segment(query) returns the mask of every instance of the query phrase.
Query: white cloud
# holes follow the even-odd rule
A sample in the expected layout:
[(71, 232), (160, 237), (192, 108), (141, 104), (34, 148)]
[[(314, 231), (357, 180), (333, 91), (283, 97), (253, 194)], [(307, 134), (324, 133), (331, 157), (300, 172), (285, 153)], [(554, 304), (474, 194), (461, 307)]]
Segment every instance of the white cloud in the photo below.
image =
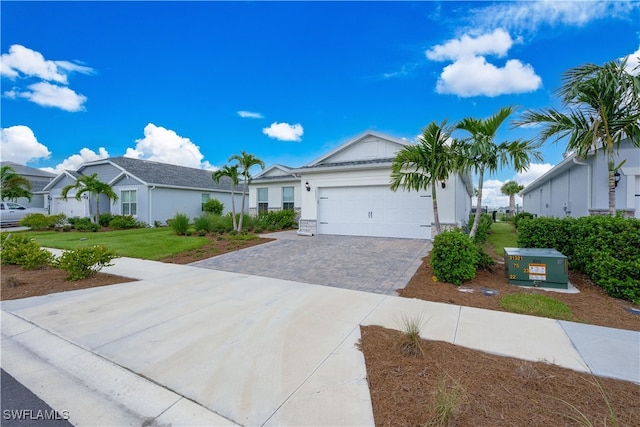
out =
[(550, 170), (554, 166), (546, 162), (543, 164), (531, 163), (527, 171), (519, 172), (514, 179), (517, 182), (521, 184), (526, 186), (530, 184), (538, 178)]
[(274, 122), (267, 128), (263, 128), (263, 133), (271, 138), (280, 140), (285, 141), (301, 141), (301, 137), (304, 132), (303, 128), (301, 124), (296, 124), (292, 125), (287, 123), (280, 123)]
[(605, 18), (624, 19), (632, 19), (632, 11), (640, 7), (640, 3), (631, 1), (568, 1), (544, 0), (543, 1), (509, 2), (499, 2), (490, 6), (471, 9), (467, 11), (470, 23), (469, 29), (481, 32), (485, 32), (495, 28), (503, 28), (511, 32), (534, 32), (544, 25), (563, 25), (580, 27), (596, 20)]
[(16, 89), (5, 92), (5, 96), (12, 98), (19, 97), (25, 98), (39, 105), (47, 107), (54, 107), (71, 112), (75, 112), (84, 110), (84, 104), (87, 99), (84, 95), (78, 94), (69, 88), (46, 82), (39, 82), (28, 86), (28, 90), (21, 91)]
[(2, 156), (2, 161), (11, 161), (23, 165), (35, 159), (48, 158), (51, 154), (47, 147), (39, 142), (30, 128), (23, 125), (18, 125), (0, 129), (1, 137), (1, 148), (0, 152)]
[(460, 59), (444, 68), (436, 85), (436, 91), (441, 94), (454, 94), (462, 97), (485, 96), (493, 97), (506, 94), (530, 92), (538, 89), (542, 83), (541, 78), (537, 75), (532, 67), (517, 60), (508, 60), (504, 67), (498, 67), (490, 63), (482, 56)]
[(136, 140), (136, 144), (135, 148), (127, 148), (125, 157), (128, 157), (184, 166), (196, 168), (209, 169), (216, 169), (216, 167), (207, 162), (202, 161), (204, 157), (200, 150), (199, 146), (195, 145), (189, 138), (181, 137), (175, 132), (150, 123), (144, 129), (144, 138)]
[[(7, 54), (2, 54), (0, 58), (0, 75), (15, 81), (19, 86), (5, 92), (5, 96), (12, 99), (19, 98), (24, 98), (42, 106), (54, 107), (73, 112), (84, 110), (84, 104), (87, 99), (84, 95), (78, 94), (67, 86), (69, 74), (75, 72), (86, 74), (92, 74), (94, 70), (89, 67), (69, 61), (56, 61), (46, 60), (42, 54), (21, 45), (12, 45)], [(40, 79), (40, 82), (30, 84), (26, 87), (22, 86), (24, 79)]]
[(43, 170), (57, 174), (61, 173), (65, 170), (76, 171), (83, 163), (104, 159), (109, 157), (109, 154), (104, 147), (100, 147), (97, 153), (88, 148), (82, 148), (79, 152), (79, 154), (74, 154), (68, 157), (60, 163), (54, 168), (40, 168)]
[(627, 56), (627, 62), (625, 70), (630, 74), (635, 75), (640, 75), (640, 46), (635, 52)]
[(260, 113), (247, 111), (238, 111), (237, 113), (240, 117), (245, 118), (261, 118), (265, 117)]
[(438, 61), (453, 61), (453, 63), (444, 67), (436, 85), (436, 92), (442, 94), (454, 94), (462, 97), (483, 96), (493, 97), (505, 94), (520, 93), (535, 91), (542, 85), (542, 80), (535, 72), (532, 66), (515, 59), (508, 60), (502, 68), (488, 62), (485, 55), (505, 56), (513, 43), (509, 34), (502, 30), (498, 29), (491, 33), (473, 37), (467, 34), (458, 39), (454, 39), (426, 51), (426, 56), (430, 59)]
[(483, 35), (476, 37), (472, 37), (468, 34), (464, 34), (461, 38), (449, 40), (445, 44), (437, 45), (426, 51), (426, 55), (430, 60), (439, 61), (456, 60), (461, 58), (472, 57), (479, 55), (495, 55), (499, 57), (505, 56), (513, 44), (513, 41), (508, 33), (501, 29), (497, 29), (492, 33)]

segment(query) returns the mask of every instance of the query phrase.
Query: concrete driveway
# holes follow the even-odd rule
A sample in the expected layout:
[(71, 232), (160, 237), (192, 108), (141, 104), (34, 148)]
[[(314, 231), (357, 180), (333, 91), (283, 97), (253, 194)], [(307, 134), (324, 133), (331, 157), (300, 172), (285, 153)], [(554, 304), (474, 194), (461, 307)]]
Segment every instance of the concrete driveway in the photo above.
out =
[(275, 241), (189, 264), (197, 267), (301, 282), (390, 295), (397, 295), (396, 290), (405, 286), (415, 273), (432, 247), (429, 240), (326, 235), (312, 236), (298, 236), (295, 231), (286, 231), (262, 236), (278, 239)]

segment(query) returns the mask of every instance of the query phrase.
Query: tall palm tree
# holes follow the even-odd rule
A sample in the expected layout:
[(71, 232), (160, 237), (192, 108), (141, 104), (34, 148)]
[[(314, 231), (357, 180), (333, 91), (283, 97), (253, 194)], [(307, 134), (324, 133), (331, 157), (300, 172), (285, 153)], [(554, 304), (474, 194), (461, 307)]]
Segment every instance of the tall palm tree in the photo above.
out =
[(255, 166), (260, 166), (261, 170), (265, 168), (265, 165), (263, 161), (252, 154), (246, 153), (245, 151), (241, 151), (240, 155), (234, 155), (229, 158), (229, 161), (238, 161), (236, 166), (240, 168), (240, 175), (242, 176), (243, 180), (242, 207), (237, 230), (239, 233), (242, 229), (243, 217), (244, 217), (245, 199), (246, 195), (251, 178), (250, 169)]
[(502, 193), (509, 196), (509, 200), (510, 216), (514, 216), (516, 212), (515, 211), (515, 195), (524, 189), (523, 185), (519, 184), (515, 181), (507, 181), (501, 188)]
[(0, 168), (0, 199), (3, 200), (7, 199), (14, 201), (21, 197), (26, 197), (30, 202), (32, 195), (32, 184), (28, 179), (16, 173), (12, 166), (6, 165)]
[(467, 139), (455, 140), (454, 147), (458, 167), (467, 171), (472, 170), (478, 174), (478, 191), (476, 212), (470, 234), (471, 238), (475, 236), (478, 227), (481, 214), (483, 185), (485, 172), (495, 173), (501, 166), (512, 165), (516, 171), (520, 172), (529, 168), (530, 156), (538, 160), (543, 159), (537, 149), (540, 145), (528, 140), (519, 140), (504, 142), (497, 145), (494, 141), (497, 131), (501, 125), (514, 111), (513, 106), (501, 108), (498, 112), (485, 119), (465, 118), (456, 125), (456, 129), (465, 130), (471, 135)]
[(452, 129), (448, 126), (446, 120), (439, 125), (435, 122), (431, 122), (423, 131), (422, 135), (418, 136), (418, 145), (407, 145), (398, 152), (393, 160), (390, 187), (392, 191), (397, 191), (399, 187), (409, 191), (417, 191), (431, 189), (436, 234), (441, 232), (441, 227), (439, 219), (437, 200), (437, 183), (446, 180), (452, 172), (452, 166), (450, 148), (447, 144), (450, 138)]
[(231, 194), (232, 216), (232, 221), (234, 230), (237, 230), (237, 225), (235, 205), (235, 200), (234, 191), (235, 187), (239, 184), (239, 176), (238, 165), (228, 166), (230, 165), (225, 165), (224, 167), (212, 173), (212, 179), (217, 185), (223, 177), (228, 177), (231, 182)]
[(587, 64), (572, 68), (564, 73), (562, 86), (556, 91), (566, 109), (562, 111), (553, 108), (543, 109), (539, 111), (526, 111), (520, 120), (513, 123), (517, 126), (536, 124), (543, 124), (543, 129), (539, 137), (542, 142), (554, 136), (558, 140), (568, 137), (566, 152), (575, 151), (577, 157), (583, 159), (591, 152), (603, 151), (607, 157), (608, 171), (608, 186), (609, 192), (608, 207), (611, 215), (615, 215), (615, 172), (623, 165), (624, 161), (616, 165), (614, 156), (623, 138), (628, 138), (635, 147), (640, 147), (640, 75), (633, 76), (626, 71), (626, 59), (609, 62), (603, 65)]
[(118, 197), (110, 185), (99, 180), (97, 173), (90, 175), (83, 175), (78, 178), (74, 184), (67, 185), (62, 189), (61, 194), (64, 200), (67, 200), (68, 192), (73, 189), (77, 189), (75, 196), (76, 200), (81, 200), (83, 194), (88, 192), (92, 195), (96, 202), (96, 211), (95, 216), (93, 218), (91, 198), (89, 201), (89, 207), (90, 215), (95, 223), (98, 223), (100, 213), (99, 206), (99, 199), (101, 194), (106, 195), (110, 201), (117, 201)]

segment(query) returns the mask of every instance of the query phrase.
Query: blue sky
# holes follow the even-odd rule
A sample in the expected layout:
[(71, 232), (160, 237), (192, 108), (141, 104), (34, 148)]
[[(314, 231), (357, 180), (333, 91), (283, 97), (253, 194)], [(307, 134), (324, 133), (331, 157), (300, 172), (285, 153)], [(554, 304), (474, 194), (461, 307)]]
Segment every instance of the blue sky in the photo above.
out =
[[(56, 172), (76, 168), (85, 161), (123, 155), (195, 167), (214, 168), (226, 165), (230, 156), (244, 150), (270, 163), (300, 166), (366, 130), (373, 130), (413, 141), (430, 122), (448, 119), (451, 124), (465, 117), (485, 118), (507, 104), (520, 107), (513, 118), (526, 109), (559, 106), (554, 94), (566, 69), (589, 62), (598, 64), (631, 55), (631, 63), (640, 55), (640, 3), (599, 1), (471, 2), (340, 2), (206, 2), (61, 2), (1, 1), (1, 95), (2, 159)], [(562, 159), (563, 143), (543, 146), (544, 162), (519, 175), (508, 168), (486, 178), (485, 201), (490, 205), (507, 205), (498, 187), (509, 178), (526, 184)], [(497, 141), (535, 136), (535, 129), (513, 129), (507, 122), (500, 131)]]

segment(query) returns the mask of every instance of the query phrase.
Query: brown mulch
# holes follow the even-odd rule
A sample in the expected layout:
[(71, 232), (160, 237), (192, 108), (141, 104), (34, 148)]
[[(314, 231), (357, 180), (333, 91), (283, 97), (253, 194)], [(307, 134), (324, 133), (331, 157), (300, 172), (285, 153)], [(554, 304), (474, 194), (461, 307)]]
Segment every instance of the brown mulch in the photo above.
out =
[[(589, 425), (570, 419), (582, 413), (596, 426), (615, 425), (608, 417), (607, 398), (610, 402), (620, 426), (638, 426), (640, 417), (640, 385), (595, 377), (550, 365), (491, 355), (442, 342), (421, 340), (425, 356), (418, 358), (405, 355), (403, 333), (376, 326), (363, 327), (360, 348), (364, 352), (376, 426), (413, 426), (436, 425), (475, 426), (569, 426)], [(460, 292), (454, 285), (434, 282), (427, 257), (408, 285), (398, 293), (406, 297), (503, 311), (499, 304), (500, 296), (488, 297), (478, 291), (483, 288), (497, 290), (500, 295), (517, 292), (541, 292), (565, 302), (572, 310), (575, 321), (640, 331), (640, 317), (626, 312), (621, 308), (633, 305), (609, 297), (586, 277), (574, 272), (570, 273), (570, 282), (580, 290), (580, 294), (565, 294), (534, 289), (525, 289), (509, 285), (502, 265), (495, 265), (491, 271), (479, 271), (475, 279), (464, 284), (463, 288), (474, 289), (473, 293)], [(102, 273), (77, 282), (65, 281), (66, 272), (54, 269), (27, 271), (14, 266), (3, 265), (0, 298), (4, 300), (126, 282), (132, 279)], [(184, 264), (272, 240), (228, 241), (217, 236), (209, 236), (210, 243), (203, 247), (161, 261)], [(461, 392), (461, 401), (455, 406), (454, 416), (450, 424), (428, 424), (435, 415), (435, 394), (440, 384), (449, 390), (456, 386)]]
[[(423, 299), (430, 301), (495, 310), (505, 311), (500, 305), (500, 297), (508, 294), (521, 293), (525, 292), (542, 294), (564, 302), (571, 309), (573, 316), (570, 320), (577, 322), (629, 330), (640, 331), (640, 316), (624, 311), (625, 307), (636, 308), (640, 307), (629, 302), (609, 297), (601, 288), (597, 286), (585, 275), (577, 272), (569, 271), (569, 282), (581, 292), (572, 294), (515, 286), (508, 283), (504, 264), (496, 264), (486, 271), (479, 270), (475, 278), (458, 287), (451, 284), (433, 281), (433, 273), (429, 264), (429, 257), (425, 257), (421, 266), (406, 287), (397, 291), (402, 297)], [(481, 292), (482, 288), (496, 290), (500, 295), (488, 297)], [(471, 289), (475, 292), (461, 292), (460, 289)]]
[[(376, 426), (426, 426), (430, 425), (471, 426), (572, 426), (591, 425), (577, 422), (571, 418), (584, 416), (596, 426), (615, 425), (608, 417), (608, 399), (620, 426), (638, 426), (640, 418), (640, 386), (629, 382), (594, 377), (548, 364), (492, 355), (438, 341), (421, 340), (424, 356), (418, 357), (403, 355), (403, 346), (406, 341), (403, 333), (378, 326), (361, 327), (362, 336), (359, 347), (364, 352)], [(459, 402), (442, 405), (441, 414), (451, 413), (448, 422), (436, 423), (438, 415), (436, 399), (438, 389), (444, 390), (439, 396), (450, 396), (457, 390)]]

